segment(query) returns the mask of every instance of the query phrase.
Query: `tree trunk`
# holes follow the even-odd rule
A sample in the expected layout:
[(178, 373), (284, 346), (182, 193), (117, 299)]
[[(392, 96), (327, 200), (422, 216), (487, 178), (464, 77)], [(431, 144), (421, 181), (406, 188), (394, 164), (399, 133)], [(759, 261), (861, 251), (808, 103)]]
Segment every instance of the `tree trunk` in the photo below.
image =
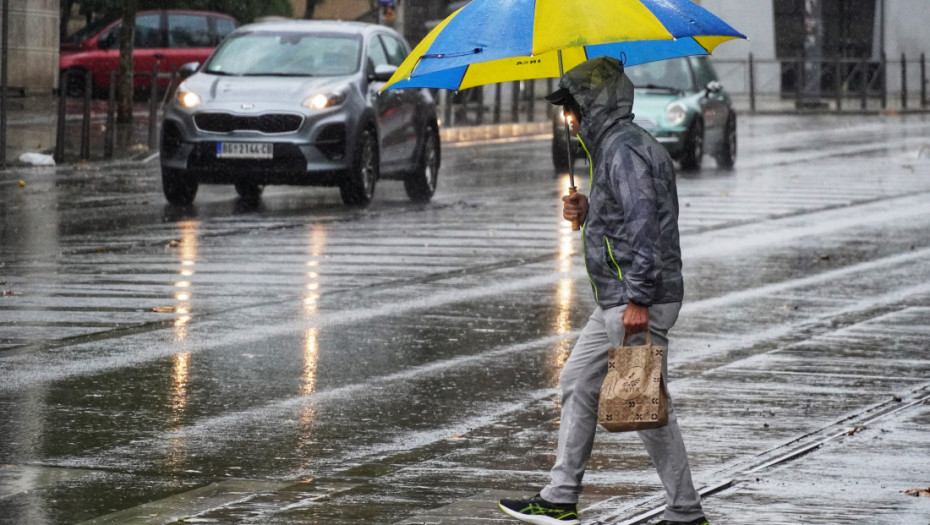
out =
[(122, 23), (120, 30), (120, 51), (117, 99), (117, 120), (121, 123), (128, 123), (132, 121), (133, 91), (133, 57), (135, 26), (136, 13), (138, 9), (138, 0), (125, 0), (123, 4)]
[(64, 42), (68, 35), (68, 25), (71, 17), (71, 13), (75, 0), (61, 0), (60, 7), (60, 20), (59, 22), (60, 42)]

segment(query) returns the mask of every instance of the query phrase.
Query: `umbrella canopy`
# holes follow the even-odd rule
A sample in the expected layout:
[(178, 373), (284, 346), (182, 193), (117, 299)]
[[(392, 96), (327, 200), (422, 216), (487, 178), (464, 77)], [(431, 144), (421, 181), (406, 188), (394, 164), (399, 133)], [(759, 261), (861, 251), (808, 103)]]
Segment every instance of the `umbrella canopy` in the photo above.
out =
[(746, 37), (708, 11), (689, 0), (474, 0), (442, 21), (420, 42), (383, 89), (425, 87), (458, 90), (491, 83), (554, 77), (588, 59), (606, 55), (621, 59), (627, 66), (685, 55), (709, 54), (721, 42)]

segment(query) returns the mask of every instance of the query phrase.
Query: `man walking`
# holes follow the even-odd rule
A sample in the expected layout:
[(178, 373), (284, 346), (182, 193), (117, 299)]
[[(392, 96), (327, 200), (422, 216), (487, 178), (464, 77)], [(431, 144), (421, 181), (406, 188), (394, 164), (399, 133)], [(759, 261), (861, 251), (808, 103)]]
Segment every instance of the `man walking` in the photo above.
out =
[[(560, 375), (562, 407), (557, 456), (549, 484), (529, 500), (500, 500), (500, 509), (518, 520), (539, 525), (571, 525), (579, 523), (577, 506), (582, 480), (592, 449), (595, 434), (600, 388), (605, 378), (608, 348), (621, 345), (624, 333), (629, 333), (629, 345), (645, 344), (645, 331), (650, 330), (654, 344), (668, 347), (667, 333), (677, 319), (683, 295), (678, 225), (678, 203), (674, 167), (668, 153), (652, 136), (632, 122), (633, 86), (618, 60), (603, 56), (578, 65), (560, 78), (559, 89), (546, 97), (551, 103), (562, 106), (573, 132), (588, 153), (591, 169), (590, 196), (577, 193), (563, 197), (563, 218), (581, 222), (585, 263), (597, 304)], [(668, 426), (637, 432), (653, 461), (665, 489), (667, 505), (662, 525), (706, 525), (698, 494), (694, 487), (685, 449), (670, 398)], [(667, 378), (667, 352), (664, 353), (663, 376)]]

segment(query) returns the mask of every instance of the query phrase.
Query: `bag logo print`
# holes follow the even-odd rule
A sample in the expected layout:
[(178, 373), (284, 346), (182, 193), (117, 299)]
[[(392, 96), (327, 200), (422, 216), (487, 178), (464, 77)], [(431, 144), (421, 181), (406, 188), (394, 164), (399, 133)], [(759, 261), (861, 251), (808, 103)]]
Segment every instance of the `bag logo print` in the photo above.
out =
[(640, 396), (646, 388), (647, 384), (646, 372), (644, 368), (640, 367), (633, 367), (622, 373), (609, 375), (606, 379), (603, 388), (602, 393), (606, 393), (611, 397), (615, 397), (627, 400), (634, 399)]

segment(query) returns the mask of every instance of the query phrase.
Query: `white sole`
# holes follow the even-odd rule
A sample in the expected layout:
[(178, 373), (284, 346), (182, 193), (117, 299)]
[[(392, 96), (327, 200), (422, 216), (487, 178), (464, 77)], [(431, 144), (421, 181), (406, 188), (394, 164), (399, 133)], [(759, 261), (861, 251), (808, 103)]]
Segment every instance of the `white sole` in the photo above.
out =
[(574, 520), (558, 520), (547, 516), (539, 515), (528, 515), (522, 514), (507, 508), (499, 504), (499, 508), (508, 515), (518, 520), (535, 525), (580, 525), (580, 521), (576, 519)]

